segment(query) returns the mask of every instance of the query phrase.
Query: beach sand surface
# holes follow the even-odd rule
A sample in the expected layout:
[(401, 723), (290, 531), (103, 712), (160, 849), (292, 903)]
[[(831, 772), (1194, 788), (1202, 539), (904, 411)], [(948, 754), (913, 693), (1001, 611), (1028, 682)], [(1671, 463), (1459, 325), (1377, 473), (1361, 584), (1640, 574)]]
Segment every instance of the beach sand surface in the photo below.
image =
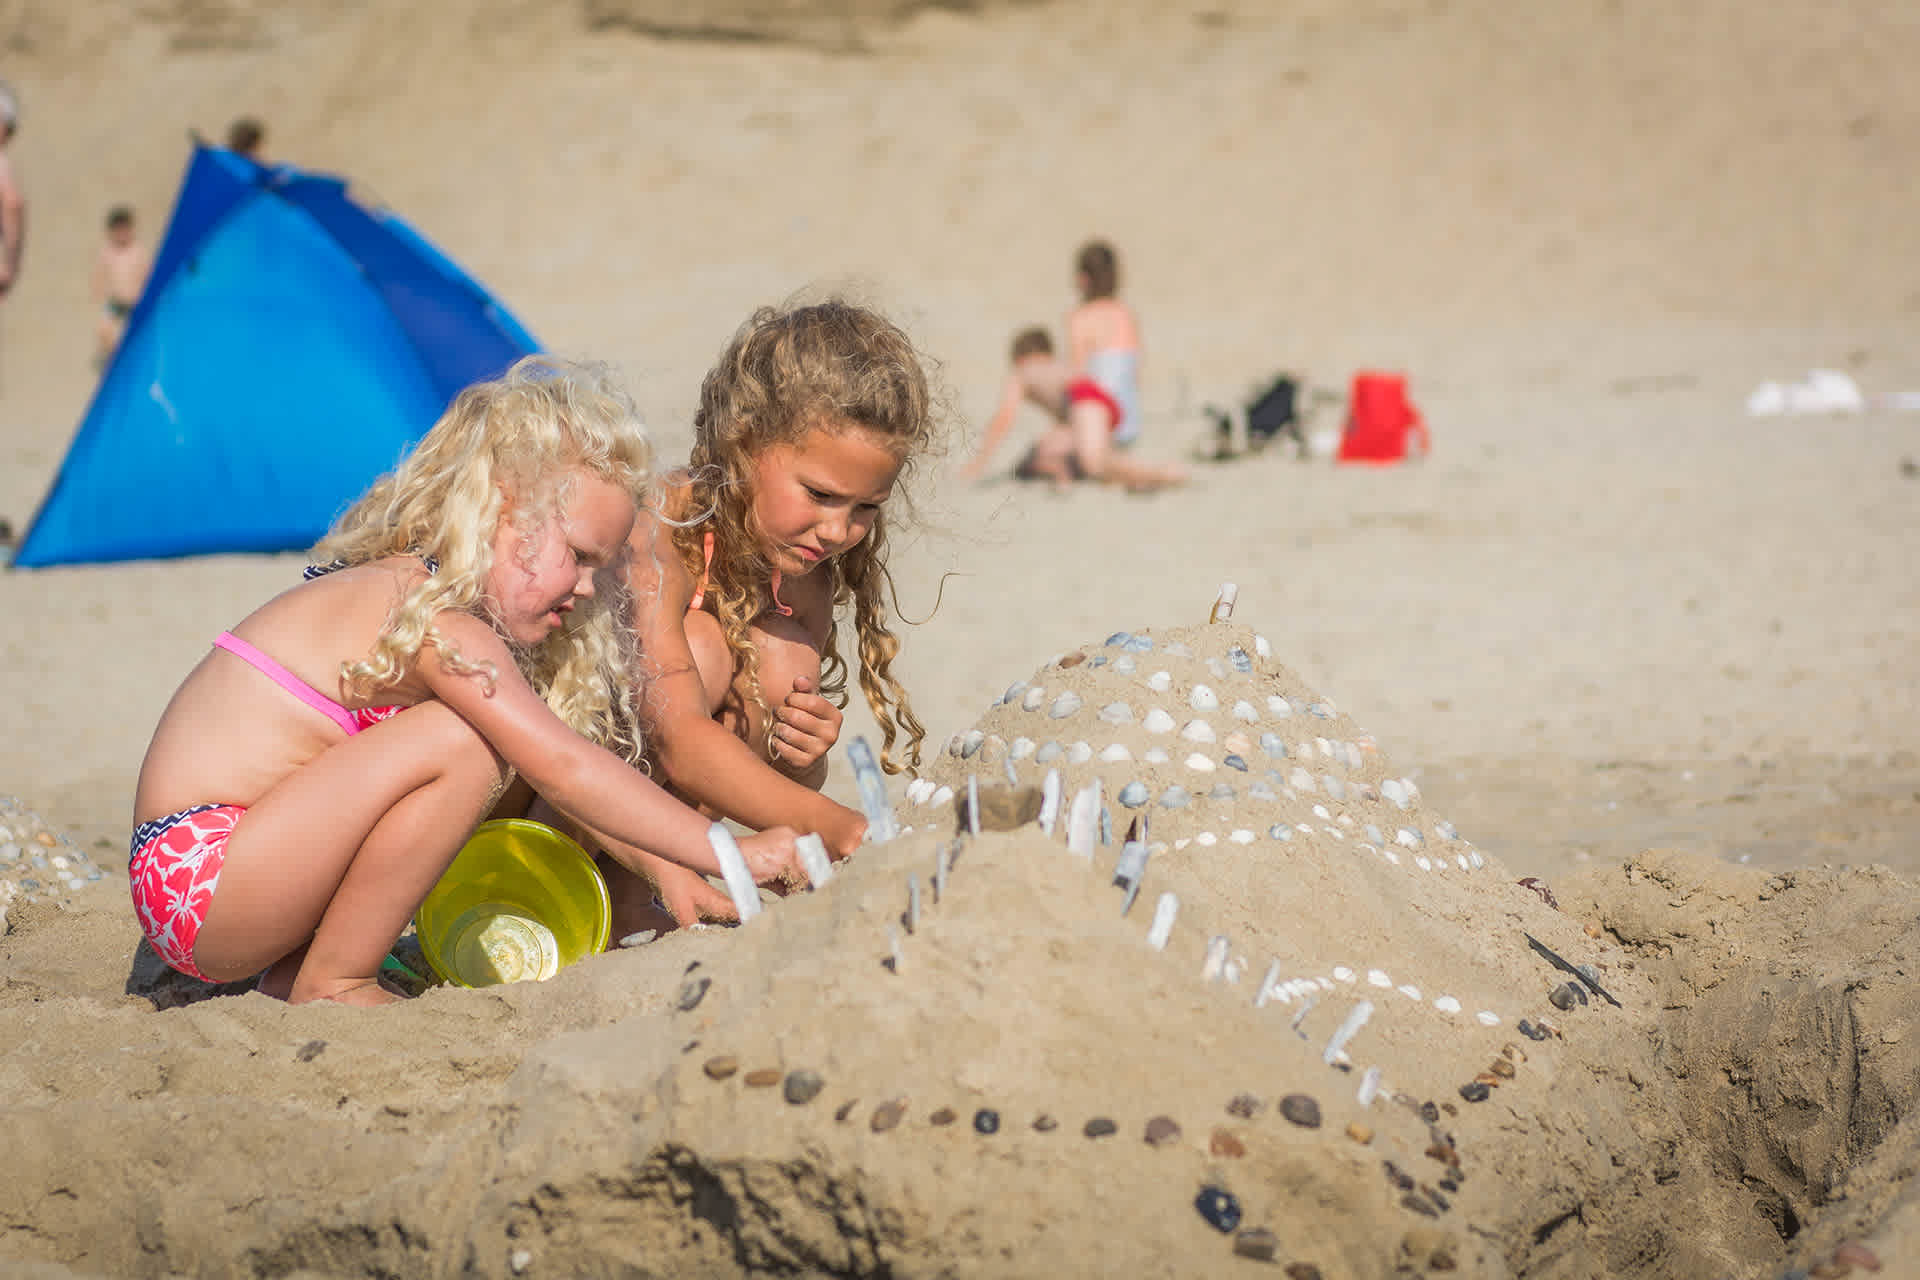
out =
[[(0, 574), (0, 788), (106, 875), (60, 907), (26, 892), (0, 905), (0, 1065), (10, 1153), (0, 1180), (0, 1260), (57, 1274), (733, 1274), (1218, 1274), (1241, 1262), (1192, 1205), (1213, 1184), (1327, 1277), (1436, 1269), (1436, 1250), (1468, 1275), (1772, 1276), (1863, 1238), (1893, 1273), (1920, 1266), (1912, 983), (1920, 862), (1920, 484), (1917, 418), (1875, 403), (1856, 415), (1749, 418), (1754, 386), (1834, 367), (1874, 395), (1919, 388), (1920, 232), (1904, 170), (1920, 138), (1920, 22), (1906, 5), (1573, 3), (1525, 14), (1482, 2), (939, 7), (594, 3), (64, 5), (26, 0), (0, 12), (23, 128), (9, 150), (32, 203), (28, 266), (0, 309), (0, 515), (22, 526), (47, 488), (92, 389), (86, 275), (107, 206), (129, 200), (157, 237), (194, 129), (260, 114), (275, 158), (352, 175), (496, 289), (554, 350), (615, 363), (668, 459), (684, 455), (699, 376), (749, 310), (803, 290), (850, 289), (901, 319), (939, 365), (954, 439), (920, 468), (896, 543), (905, 682), (927, 727), (928, 776), (961, 786), (1005, 757), (948, 753), (970, 728), (1012, 742), (1008, 685), (1109, 688), (1059, 656), (1099, 653), (1108, 634), (1198, 628), (1226, 580), (1291, 690), (1335, 705), (1342, 742), (1373, 741), (1360, 781), (1413, 781), (1427, 841), (1444, 819), (1488, 864), (1424, 898), (1404, 866), (1359, 861), (1303, 798), (1222, 800), (1209, 844), (1156, 855), (1131, 914), (1119, 917), (1109, 845), (1086, 868), (1032, 827), (970, 840), (918, 935), (903, 935), (907, 875), (928, 883), (952, 814), (892, 793), (916, 831), (741, 932), (699, 932), (591, 961), (537, 987), (444, 991), (384, 1014), (283, 1007), (254, 994), (163, 1009), (127, 988), (136, 935), (121, 875), (133, 783), (152, 723), (214, 634), (298, 578), (301, 557), (233, 557)], [(1436, 443), (1421, 466), (1346, 469), (1274, 455), (1197, 466), (1187, 489), (1148, 498), (953, 478), (992, 404), (1011, 332), (1067, 310), (1074, 248), (1096, 233), (1114, 241), (1147, 338), (1145, 453), (1182, 458), (1206, 441), (1202, 410), (1285, 368), (1335, 393), (1361, 368), (1404, 369)], [(1545, 1044), (1514, 1034), (1558, 981), (1518, 935), (1603, 969), (1622, 1006), (1576, 1006)], [(1369, 1063), (1415, 1102), (1438, 1102), (1467, 1179), (1449, 1193), (1416, 1109), (1354, 1095)], [(1343, 1073), (1320, 1053), (1374, 967), (1392, 976)], [(1295, 1029), (1304, 998), (1252, 1007), (1270, 958), (1335, 984)], [(739, 1078), (759, 1067), (820, 1072), (825, 1090), (801, 1106)], [(1528, 1058), (1480, 1105), (1456, 1092), (1512, 1044)], [(1064, 744), (1152, 746), (1084, 708)], [(1484, 996), (1498, 1029), (1433, 1010), (1441, 983)], [(1160, 892), (1184, 902), (1166, 953), (1142, 941)], [(1434, 1217), (1404, 1205), (1386, 1160), (1448, 1199)], [(1238, 983), (1199, 976), (1216, 933), (1245, 961)], [(1278, 1096), (1317, 1098), (1320, 1130), (1279, 1119)], [(1320, 831), (1283, 850), (1269, 803)], [(1119, 788), (1129, 761), (1069, 769)], [(900, 1096), (900, 1127), (876, 1134), (873, 1109)], [(1141, 1141), (1158, 1115), (1183, 1131), (1163, 1147)], [(1558, 913), (1514, 880), (1551, 885)]]

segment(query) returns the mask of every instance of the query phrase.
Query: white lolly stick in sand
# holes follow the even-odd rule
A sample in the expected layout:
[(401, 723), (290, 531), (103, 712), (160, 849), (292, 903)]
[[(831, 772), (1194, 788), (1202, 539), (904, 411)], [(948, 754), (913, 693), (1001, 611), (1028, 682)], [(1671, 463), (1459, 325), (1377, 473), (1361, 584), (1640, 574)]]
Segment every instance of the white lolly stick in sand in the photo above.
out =
[(1154, 917), (1147, 938), (1148, 943), (1154, 950), (1165, 950), (1179, 907), (1178, 897), (1170, 891), (1162, 893), (1157, 901)]
[(1279, 959), (1275, 958), (1271, 963), (1262, 980), (1255, 998), (1255, 1008), (1262, 1008), (1273, 995), (1280, 976), (1281, 966)]
[(1367, 1069), (1356, 1092), (1356, 1099), (1363, 1108), (1371, 1105), (1378, 1093), (1381, 1079), (1381, 1069), (1376, 1065)]
[(1037, 821), (1044, 834), (1051, 836), (1057, 822), (1061, 803), (1062, 783), (1058, 769), (1049, 769), (1043, 780), (1042, 787), (1042, 804)]
[(934, 890), (934, 899), (937, 904), (943, 901), (946, 895), (946, 885), (951, 863), (951, 846), (945, 843), (938, 848), (933, 880)]
[(977, 776), (969, 774), (967, 788), (968, 831), (971, 836), (978, 837), (980, 833), (979, 798), (979, 789)]
[(1212, 982), (1222, 976), (1230, 954), (1230, 940), (1224, 935), (1216, 935), (1209, 941), (1205, 953), (1202, 974), (1203, 982)]
[(1225, 582), (1221, 586), (1219, 595), (1210, 614), (1209, 623), (1215, 623), (1230, 620), (1237, 598), (1237, 583)]
[(865, 843), (882, 844), (898, 835), (898, 828), (887, 798), (884, 776), (877, 763), (870, 746), (862, 736), (855, 736), (848, 748), (848, 759), (854, 771), (862, 809), (868, 821)]
[(715, 822), (710, 826), (708, 836), (710, 844), (720, 865), (724, 882), (738, 913), (741, 923), (745, 924), (761, 912), (761, 904), (753, 877), (731, 832), (723, 824)]
[(1096, 778), (1075, 795), (1070, 808), (1067, 829), (1068, 851), (1092, 861), (1101, 808), (1101, 782)]
[(795, 849), (809, 878), (812, 888), (816, 890), (825, 886), (832, 878), (833, 868), (823, 840), (818, 834), (810, 833), (796, 837)]
[(917, 933), (920, 920), (921, 898), (918, 874), (909, 874), (908, 879), (908, 896), (907, 929), (910, 934)]
[(1329, 1040), (1323, 1053), (1323, 1062), (1327, 1065), (1333, 1065), (1343, 1054), (1347, 1043), (1366, 1024), (1374, 1009), (1370, 1001), (1359, 1001), (1342, 1022)]

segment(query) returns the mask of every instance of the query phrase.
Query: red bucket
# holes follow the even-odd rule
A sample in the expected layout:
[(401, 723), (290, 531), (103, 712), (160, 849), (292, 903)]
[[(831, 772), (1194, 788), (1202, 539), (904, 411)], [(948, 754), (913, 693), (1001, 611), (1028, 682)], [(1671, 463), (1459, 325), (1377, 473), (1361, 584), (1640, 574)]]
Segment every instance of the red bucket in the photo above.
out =
[(1405, 375), (1376, 372), (1360, 372), (1353, 377), (1348, 416), (1336, 461), (1380, 463), (1398, 462), (1412, 456), (1425, 456), (1431, 444), (1425, 423), (1408, 398)]

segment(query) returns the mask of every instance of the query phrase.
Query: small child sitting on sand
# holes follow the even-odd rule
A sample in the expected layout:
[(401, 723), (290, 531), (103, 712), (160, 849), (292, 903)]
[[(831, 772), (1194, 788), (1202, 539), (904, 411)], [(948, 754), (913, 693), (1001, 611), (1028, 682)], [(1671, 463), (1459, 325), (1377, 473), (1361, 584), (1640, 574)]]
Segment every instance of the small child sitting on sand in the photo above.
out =
[[(617, 605), (629, 536), (648, 473), (649, 445), (626, 400), (597, 371), (530, 357), (502, 378), (464, 391), (406, 459), (347, 510), (319, 550), (330, 562), (223, 633), (173, 696), (156, 729), (139, 777), (129, 875), (137, 917), (158, 955), (180, 973), (220, 983), (262, 972), (261, 991), (297, 1002), (323, 998), (362, 1005), (395, 999), (375, 979), (390, 946), (517, 769), (559, 810), (607, 834), (616, 857), (659, 856), (718, 875), (706, 821), (633, 768), (641, 753), (628, 644)], [(769, 830), (740, 844), (757, 882), (804, 883), (789, 831)]]
[(1106, 389), (1089, 377), (1073, 375), (1056, 357), (1052, 340), (1045, 329), (1033, 326), (1017, 334), (1010, 348), (1010, 369), (996, 410), (986, 429), (977, 452), (961, 471), (963, 478), (976, 479), (1012, 425), (1022, 404), (1034, 404), (1049, 415), (1053, 423), (1016, 466), (1015, 474), (1023, 479), (1049, 479), (1057, 491), (1078, 478), (1117, 484), (1132, 492), (1145, 492), (1183, 483), (1188, 474), (1179, 464), (1151, 463), (1114, 449), (1113, 436), (1125, 418), (1125, 409)]
[[(713, 813), (759, 829), (776, 823), (819, 834), (834, 858), (858, 848), (867, 827), (863, 815), (819, 794), (841, 726), (848, 670), (840, 628), (850, 620), (860, 683), (882, 735), (880, 762), (887, 773), (901, 772), (891, 753), (903, 730), (907, 766), (916, 765), (924, 732), (891, 668), (900, 645), (888, 621), (887, 506), (916, 463), (934, 444), (932, 397), (919, 356), (906, 333), (871, 309), (832, 299), (815, 305), (759, 310), (742, 326), (703, 381), (689, 466), (636, 526), (632, 539), (631, 594), (650, 678), (647, 703), (653, 764), (677, 794)], [(729, 900), (684, 867), (650, 858), (652, 886), (677, 923), (734, 916)], [(620, 924), (646, 927), (631, 913)]]

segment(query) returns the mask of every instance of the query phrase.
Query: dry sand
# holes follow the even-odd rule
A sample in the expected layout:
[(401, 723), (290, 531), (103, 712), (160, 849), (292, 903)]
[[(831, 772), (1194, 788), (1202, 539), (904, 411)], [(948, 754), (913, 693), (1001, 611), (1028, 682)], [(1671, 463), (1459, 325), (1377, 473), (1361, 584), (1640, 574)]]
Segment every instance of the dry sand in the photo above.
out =
[[(1489, 3), (1020, 5), (883, 22), (851, 5), (442, 3), (373, 10), (256, 3), (72, 6), (26, 0), (0, 12), (25, 128), (11, 150), (33, 202), (27, 275), (0, 308), (0, 513), (20, 525), (48, 483), (89, 392), (85, 274), (106, 205), (130, 198), (157, 236), (183, 158), (182, 131), (261, 113), (276, 156), (354, 175), (498, 289), (555, 349), (616, 361), (673, 457), (705, 364), (750, 307), (817, 283), (851, 282), (902, 318), (940, 361), (962, 427), (985, 417), (1010, 331), (1065, 310), (1071, 250), (1089, 233), (1113, 237), (1148, 335), (1148, 451), (1185, 453), (1201, 406), (1284, 366), (1335, 388), (1361, 366), (1405, 367), (1437, 441), (1424, 467), (1344, 472), (1270, 457), (1200, 470), (1190, 490), (1149, 500), (922, 477), (920, 531), (896, 559), (910, 628), (902, 661), (939, 782), (998, 768), (1016, 738), (1127, 745), (1135, 761), (1060, 765), (1073, 781), (1180, 775), (1141, 760), (1153, 735), (1096, 718), (1107, 701), (1151, 702), (1104, 668), (1045, 666), (1123, 629), (1178, 639), (1229, 579), (1275, 657), (1247, 679), (1340, 708), (1329, 735), (1261, 725), (1236, 799), (1157, 813), (1143, 897), (1123, 921), (1106, 847), (1090, 871), (1032, 828), (971, 840), (892, 974), (886, 933), (944, 836), (924, 830), (859, 857), (827, 892), (784, 903), (749, 930), (688, 935), (581, 965), (542, 987), (437, 993), (387, 1014), (287, 1008), (253, 995), (162, 1010), (125, 991), (135, 932), (118, 877), (134, 771), (159, 708), (215, 631), (294, 578), (299, 558), (235, 558), (0, 575), (0, 783), (111, 873), (64, 908), (14, 900), (0, 942), (0, 1074), (8, 1152), (0, 1182), (0, 1260), (66, 1274), (541, 1274), (1219, 1274), (1242, 1265), (1192, 1206), (1210, 1180), (1328, 1278), (1453, 1263), (1467, 1275), (1767, 1276), (1864, 1237), (1897, 1275), (1920, 1267), (1914, 1032), (1920, 746), (1915, 420), (1884, 409), (1841, 418), (1746, 419), (1740, 405), (1755, 382), (1839, 366), (1873, 392), (1919, 388), (1920, 234), (1904, 172), (1920, 136), (1920, 22), (1907, 5), (1569, 3), (1525, 15)], [(1621, 1004), (1556, 1012), (1523, 931), (1600, 973)], [(1362, 1112), (1354, 1092), (1367, 1065), (1416, 1102), (1437, 1103), (1467, 1179), (1447, 1192), (1425, 1121), (1385, 1096)], [(827, 1089), (805, 1106), (701, 1071), (711, 1056), (822, 1073)], [(1314, 757), (1317, 793), (1253, 798), (1265, 731)], [(1433, 851), (1449, 819), (1487, 865), (1420, 872), (1401, 824)], [(1294, 1030), (1305, 995), (1252, 1007), (1269, 962), (1331, 985)], [(990, 706), (1017, 679), (1088, 699), (1070, 718)], [(1528, 1056), (1484, 1104), (1457, 1093), (1511, 1042)], [(1319, 1053), (1359, 998), (1377, 1006), (1340, 1072)], [(1236, 983), (1200, 981), (1203, 945), (1220, 933), (1247, 967)], [(1146, 917), (1162, 891), (1184, 903), (1166, 953), (1145, 946)], [(1447, 1199), (1434, 1218), (1406, 1206), (1384, 1160)], [(1187, 687), (1235, 628), (1188, 633)], [(1413, 779), (1415, 807), (1324, 790)], [(1277, 1097), (1316, 1096), (1319, 1130), (1280, 1120)], [(973, 725), (1007, 743), (962, 759), (940, 753)], [(693, 964), (713, 985), (691, 1012), (675, 1006)], [(1536, 1044), (1515, 1027), (1544, 1012), (1565, 1034)], [(1374, 740), (1357, 770), (1317, 747)], [(906, 1119), (876, 1135), (872, 1109), (899, 1095)], [(1141, 1140), (1158, 1114), (1183, 1131), (1160, 1149)], [(1512, 883), (1544, 877), (1562, 911)], [(1212, 1154), (1216, 1126), (1247, 1154)]]

